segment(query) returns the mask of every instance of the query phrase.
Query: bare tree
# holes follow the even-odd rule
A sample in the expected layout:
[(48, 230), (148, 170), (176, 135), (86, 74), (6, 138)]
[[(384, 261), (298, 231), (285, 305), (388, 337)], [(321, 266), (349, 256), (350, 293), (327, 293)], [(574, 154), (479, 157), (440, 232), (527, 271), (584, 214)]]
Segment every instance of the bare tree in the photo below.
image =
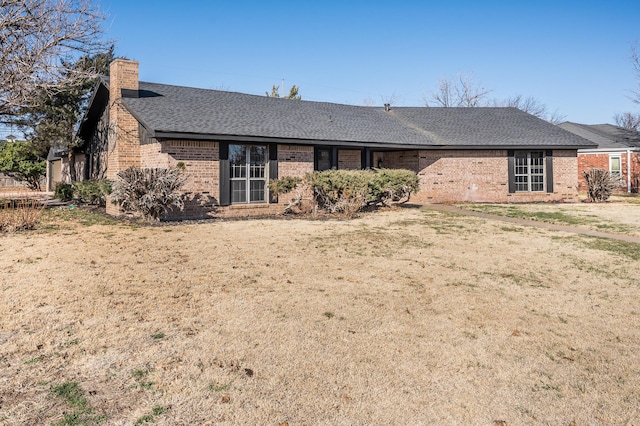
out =
[(628, 130), (640, 131), (640, 114), (636, 114), (629, 112), (623, 113), (614, 115), (614, 121), (618, 126)]
[[(21, 109), (30, 106), (35, 97), (34, 93), (45, 91), (55, 92), (61, 84), (68, 84), (68, 77), (74, 77), (73, 60), (80, 55), (91, 55), (108, 48), (110, 42), (102, 40), (103, 30), (101, 25), (105, 17), (90, 0), (0, 0), (0, 120), (4, 120)], [(86, 72), (78, 72), (78, 79), (86, 79)]]
[(637, 87), (633, 92), (634, 96), (632, 97), (632, 101), (637, 104), (640, 104), (640, 54), (638, 51), (638, 44), (637, 42), (632, 45), (631, 64), (632, 62), (633, 71), (636, 77), (637, 81)]
[(493, 100), (492, 105), (499, 107), (515, 107), (525, 112), (547, 121), (553, 124), (558, 124), (564, 120), (565, 116), (559, 113), (558, 110), (553, 111), (549, 111), (547, 106), (534, 97), (530, 96), (526, 97), (520, 94), (515, 95), (502, 101), (498, 100)]
[[(636, 89), (631, 91), (632, 95), (628, 97), (636, 104), (640, 104), (640, 53), (638, 50), (638, 44), (637, 42), (632, 45), (630, 59), (635, 77), (637, 81), (637, 85)], [(628, 130), (636, 131), (640, 131), (640, 113), (625, 112), (623, 113), (614, 115), (614, 120), (617, 125)]]
[(425, 106), (454, 107), (476, 107), (481, 106), (486, 102), (486, 98), (490, 91), (484, 88), (481, 83), (474, 80), (472, 74), (457, 74), (455, 78), (449, 78), (445, 77), (441, 78), (437, 90), (431, 93), (430, 97), (425, 99)]

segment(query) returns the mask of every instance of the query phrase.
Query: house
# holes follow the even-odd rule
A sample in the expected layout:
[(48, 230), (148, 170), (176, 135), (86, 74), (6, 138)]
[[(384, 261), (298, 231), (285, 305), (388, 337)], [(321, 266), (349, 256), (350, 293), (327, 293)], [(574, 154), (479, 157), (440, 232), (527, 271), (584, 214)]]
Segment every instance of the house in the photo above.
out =
[[(72, 183), (69, 164), (68, 153), (68, 148), (52, 147), (48, 151), (45, 184), (46, 192), (55, 191), (56, 186), (60, 183), (64, 183), (68, 184)], [(89, 178), (89, 169), (85, 163), (85, 154), (78, 148), (71, 148), (76, 150), (74, 165), (76, 169), (76, 180), (85, 180)], [(95, 179), (105, 177), (94, 174)]]
[(640, 133), (609, 124), (590, 125), (568, 122), (557, 125), (563, 129), (573, 133), (596, 144), (597, 147), (578, 149), (578, 168), (579, 190), (587, 190), (583, 172), (593, 168), (608, 170), (612, 176), (617, 177), (620, 183), (618, 191), (622, 192), (637, 193), (640, 186)]
[[(79, 132), (83, 140), (89, 176), (103, 175), (114, 180), (118, 171), (131, 167), (169, 167), (184, 166), (189, 178), (186, 189), (188, 198), (183, 212), (175, 213), (174, 217), (261, 215), (281, 211), (287, 195), (278, 198), (268, 192), (267, 182), (278, 177), (303, 175), (314, 170), (380, 167), (409, 169), (419, 173), (421, 188), (415, 199), (420, 202), (503, 202), (572, 201), (577, 199), (577, 150), (596, 147), (593, 143), (515, 108), (368, 107), (294, 100), (152, 83), (138, 82), (138, 62), (118, 59), (111, 64), (110, 77), (97, 85)], [(109, 204), (108, 213), (118, 214), (117, 207)]]

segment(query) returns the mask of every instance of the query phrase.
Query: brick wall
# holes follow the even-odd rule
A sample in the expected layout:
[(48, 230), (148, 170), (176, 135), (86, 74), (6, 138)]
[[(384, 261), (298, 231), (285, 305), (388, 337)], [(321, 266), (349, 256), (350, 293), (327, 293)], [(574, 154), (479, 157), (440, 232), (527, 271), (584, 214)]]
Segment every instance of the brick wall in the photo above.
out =
[(620, 186), (617, 188), (617, 192), (627, 192), (628, 173), (628, 161), (631, 161), (630, 167), (631, 171), (631, 188), (632, 192), (637, 192), (640, 184), (640, 154), (632, 152), (630, 158), (625, 151), (617, 153), (580, 153), (578, 156), (578, 173), (579, 191), (587, 191), (586, 181), (583, 176), (583, 172), (594, 168), (603, 169), (610, 172), (610, 157), (613, 155), (619, 155), (621, 159), (621, 166), (622, 178)]
[(109, 153), (107, 171), (108, 179), (114, 179), (117, 172), (132, 166), (139, 166), (140, 159), (138, 125), (137, 120), (122, 106), (121, 89), (138, 90), (138, 62), (121, 59), (117, 59), (110, 65), (110, 82), (109, 117), (111, 130), (109, 140)]
[(548, 193), (509, 193), (508, 182), (508, 159), (506, 150), (422, 150), (424, 151), (385, 152), (382, 156), (384, 167), (409, 169), (419, 173), (421, 188), (413, 199), (419, 202), (522, 202), (572, 200), (577, 200), (577, 165), (575, 151), (554, 151), (553, 164), (554, 193)]
[(357, 170), (361, 169), (361, 150), (338, 150), (338, 170)]
[(303, 177), (306, 173), (313, 172), (314, 168), (314, 149), (312, 146), (292, 145), (278, 145), (278, 176), (281, 177), (289, 176), (294, 177)]

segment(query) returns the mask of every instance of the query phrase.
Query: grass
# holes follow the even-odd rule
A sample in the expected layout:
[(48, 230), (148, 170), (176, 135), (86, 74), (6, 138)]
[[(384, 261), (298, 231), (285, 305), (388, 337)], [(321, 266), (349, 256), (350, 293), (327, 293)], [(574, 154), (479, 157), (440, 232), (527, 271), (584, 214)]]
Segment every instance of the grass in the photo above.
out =
[(63, 207), (45, 208), (42, 220), (44, 226), (46, 230), (57, 230), (62, 224), (72, 222), (77, 223), (83, 226), (104, 225), (118, 225), (122, 223), (106, 216), (83, 208), (76, 207), (72, 209), (67, 206)]
[(107, 416), (103, 414), (99, 415), (94, 415), (94, 409), (90, 407), (89, 403), (84, 393), (76, 382), (65, 382), (60, 384), (54, 385), (50, 388), (50, 392), (55, 396), (62, 400), (72, 408), (73, 412), (65, 412), (62, 419), (53, 424), (57, 426), (70, 426), (95, 425), (103, 423), (107, 420)]
[[(355, 221), (261, 220), (174, 224), (168, 234), (164, 227), (86, 226), (75, 220), (57, 220), (58, 230), (0, 237), (0, 364), (2, 372), (0, 424), (173, 424), (490, 424), (498, 420), (511, 424), (636, 424), (638, 419), (640, 372), (640, 288), (637, 284), (638, 246), (479, 218), (413, 209), (365, 214)], [(620, 217), (633, 217), (635, 210), (618, 205)]]
[[(474, 211), (502, 216), (557, 224), (623, 234), (635, 234), (640, 235), (640, 224), (636, 221), (630, 220), (622, 221), (607, 214), (607, 210), (614, 209), (620, 204), (586, 204), (568, 205), (560, 204), (556, 205), (539, 203), (540, 204), (522, 204), (516, 205), (494, 204), (462, 204), (457, 207)], [(632, 200), (640, 199), (640, 197), (627, 197)], [(633, 202), (624, 204), (634, 206)]]
[(136, 420), (135, 425), (139, 425), (147, 423), (151, 423), (155, 422), (155, 418), (163, 414), (167, 411), (167, 407), (157, 405), (152, 408), (151, 414), (147, 414), (140, 417)]
[(208, 388), (212, 391), (215, 392), (220, 392), (225, 391), (230, 389), (230, 384), (224, 384), (220, 385), (216, 384), (210, 384)]
[(569, 238), (577, 245), (606, 252), (634, 261), (640, 261), (640, 244), (632, 243), (609, 239), (586, 236), (578, 236)]

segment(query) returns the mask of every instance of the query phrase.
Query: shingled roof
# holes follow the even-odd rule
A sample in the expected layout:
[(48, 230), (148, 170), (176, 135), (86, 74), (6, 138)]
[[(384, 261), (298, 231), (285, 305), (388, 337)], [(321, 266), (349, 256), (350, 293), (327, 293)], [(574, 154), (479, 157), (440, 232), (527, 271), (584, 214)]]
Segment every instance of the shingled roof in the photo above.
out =
[(640, 132), (628, 130), (620, 127), (609, 124), (588, 125), (570, 122), (565, 122), (558, 125), (560, 127), (581, 137), (589, 140), (597, 144), (597, 149), (617, 149), (640, 148)]
[[(546, 148), (563, 149), (594, 148), (593, 143), (515, 108), (465, 108), (393, 107), (388, 112), (382, 107), (367, 107), (321, 102), (299, 101), (231, 92), (140, 82), (138, 91), (124, 91), (123, 103), (129, 111), (146, 129), (151, 137), (161, 139), (178, 138), (208, 140), (233, 140), (309, 144), (369, 146), (373, 148), (420, 148), (424, 149), (447, 148), (503, 148)], [(102, 82), (108, 87), (108, 79)]]

